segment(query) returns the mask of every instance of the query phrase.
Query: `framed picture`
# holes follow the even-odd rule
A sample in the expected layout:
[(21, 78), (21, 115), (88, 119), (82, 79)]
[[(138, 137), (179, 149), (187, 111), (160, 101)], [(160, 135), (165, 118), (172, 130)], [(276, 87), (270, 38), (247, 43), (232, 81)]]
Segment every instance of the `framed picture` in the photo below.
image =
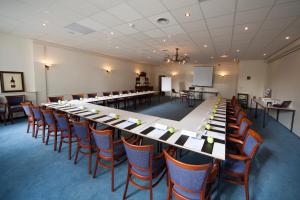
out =
[(23, 72), (14, 72), (4, 71), (0, 71), (1, 90), (3, 92), (24, 92), (24, 81)]

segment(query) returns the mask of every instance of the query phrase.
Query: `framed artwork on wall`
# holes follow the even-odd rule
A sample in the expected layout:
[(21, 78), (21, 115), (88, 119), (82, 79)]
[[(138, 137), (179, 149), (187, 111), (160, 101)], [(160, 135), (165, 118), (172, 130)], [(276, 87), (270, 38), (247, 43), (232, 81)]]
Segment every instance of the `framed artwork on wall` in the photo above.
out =
[(0, 71), (1, 93), (2, 92), (24, 92), (24, 81), (23, 72), (16, 72), (4, 71)]

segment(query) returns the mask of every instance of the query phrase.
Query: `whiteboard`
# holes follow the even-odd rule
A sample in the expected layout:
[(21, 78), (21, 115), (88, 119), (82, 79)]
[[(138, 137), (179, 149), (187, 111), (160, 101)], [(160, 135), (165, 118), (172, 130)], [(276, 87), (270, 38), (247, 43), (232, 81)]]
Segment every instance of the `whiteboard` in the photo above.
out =
[(172, 77), (162, 77), (161, 80), (161, 91), (166, 92), (170, 92), (171, 90), (172, 85), (171, 78)]
[(193, 84), (194, 86), (211, 87), (213, 86), (213, 66), (208, 66), (210, 67), (194, 67), (193, 70)]

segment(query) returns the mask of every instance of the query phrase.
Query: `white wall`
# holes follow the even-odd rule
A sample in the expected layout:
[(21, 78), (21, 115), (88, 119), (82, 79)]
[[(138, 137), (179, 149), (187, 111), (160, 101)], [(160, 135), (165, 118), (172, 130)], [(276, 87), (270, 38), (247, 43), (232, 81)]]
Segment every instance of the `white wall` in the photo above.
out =
[[(110, 57), (102, 56), (91, 53), (49, 44), (35, 43), (34, 46), (34, 55), (36, 78), (36, 82), (39, 102), (43, 102), (46, 100), (45, 89), (45, 72), (43, 63), (45, 59), (51, 64), (50, 70), (47, 71), (48, 85), (48, 96), (63, 95), (70, 99), (70, 94), (79, 93), (100, 92), (118, 90), (123, 90), (134, 89), (135, 83), (136, 71), (144, 71), (150, 79), (150, 84), (152, 79), (152, 70), (150, 65), (143, 64), (139, 64), (124, 60)], [(108, 73), (103, 69), (107, 67), (111, 69), (111, 73)]]
[[(300, 74), (300, 52), (299, 50), (286, 56), (270, 64), (268, 68), (268, 76), (267, 87), (272, 88), (272, 98), (283, 100), (291, 100), (296, 110), (295, 120), (294, 127), (294, 132), (300, 137), (300, 90), (298, 87), (300, 86), (300, 82), (299, 78)], [(279, 119), (279, 121), (283, 124), (288, 128), (290, 128), (291, 118), (291, 113), (281, 113)]]
[[(159, 80), (159, 75), (163, 75), (170, 76), (174, 73), (176, 74), (175, 77), (172, 77), (172, 86), (175, 90), (180, 91), (178, 90), (188, 89), (188, 87), (192, 85), (193, 77), (193, 66), (202, 66), (198, 64), (188, 64), (184, 65), (174, 64), (167, 64), (153, 67), (154, 81), (154, 87), (158, 90)], [(231, 63), (220, 63), (220, 66), (217, 65), (214, 70), (214, 74), (213, 87), (219, 91), (221, 95), (227, 98), (231, 98), (236, 92), (237, 79), (238, 75), (238, 64), (233, 62)], [(219, 74), (225, 74), (224, 78)]]
[[(241, 60), (239, 66), (238, 89), (238, 93), (245, 93), (250, 94), (249, 99), (254, 96), (261, 97), (262, 97), (266, 88), (267, 74), (267, 69), (268, 65), (262, 60)], [(247, 76), (249, 76), (252, 78), (249, 80), (247, 80)]]

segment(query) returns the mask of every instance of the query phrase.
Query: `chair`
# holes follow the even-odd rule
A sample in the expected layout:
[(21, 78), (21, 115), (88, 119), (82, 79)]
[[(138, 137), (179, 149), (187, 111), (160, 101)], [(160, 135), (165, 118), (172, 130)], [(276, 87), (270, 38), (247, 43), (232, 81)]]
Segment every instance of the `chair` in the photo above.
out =
[(73, 94), (72, 96), (73, 100), (81, 100), (79, 99), (84, 98), (84, 94)]
[(205, 197), (206, 191), (206, 186), (210, 171), (211, 168), (211, 164), (194, 165), (183, 163), (177, 160), (171, 156), (168, 152), (164, 151), (164, 153), (166, 160), (168, 172), (168, 195), (167, 200), (171, 199), (173, 193), (177, 199), (185, 199), (183, 200), (192, 199), (196, 199), (205, 200), (206, 196)]
[[(127, 108), (127, 106), (129, 98), (127, 97), (122, 98), (124, 99), (124, 107)], [(123, 89), (122, 94), (128, 94), (129, 93), (128, 90), (124, 90)]]
[(72, 129), (71, 124), (67, 115), (66, 114), (62, 114), (54, 113), (55, 119), (56, 117), (57, 127), (57, 131), (61, 132), (60, 133), (60, 141), (59, 148), (58, 152), (61, 152), (62, 144), (63, 143), (68, 143), (68, 159), (71, 160), (72, 144), (72, 143), (77, 142), (76, 137), (73, 133)]
[(252, 124), (253, 126), (253, 122), (251, 122), (248, 118), (244, 117), (241, 120), (239, 125), (235, 125), (231, 124), (228, 125), (229, 128), (235, 129), (235, 131), (231, 133), (227, 133), (227, 136), (236, 138), (242, 140), (244, 140), (245, 137), (248, 129)]
[[(173, 97), (176, 97), (179, 95), (179, 91), (178, 93), (174, 88), (171, 90), (171, 97), (173, 100)], [(173, 96), (173, 95), (174, 95), (175, 96)]]
[(27, 133), (29, 132), (31, 124), (32, 126), (32, 130), (34, 127), (34, 119), (33, 117), (31, 108), (32, 104), (30, 103), (21, 103), (21, 107), (22, 106), (24, 111), (27, 116), (28, 119), (27, 120), (28, 123), (27, 128)]
[(182, 104), (185, 98), (187, 101), (187, 97), (188, 91), (186, 90), (181, 91), (179, 92), (180, 96), (181, 102)]
[(41, 113), (41, 108), (38, 106), (31, 106), (32, 113), (33, 119), (33, 128), (32, 137), (33, 137), (37, 138), (38, 132), (41, 127), (42, 129), (42, 142), (45, 143), (45, 128), (46, 128), (42, 112)]
[(87, 94), (88, 98), (95, 98), (97, 95), (97, 93), (89, 93)]
[(54, 96), (52, 97), (48, 97), (48, 99), (50, 103), (53, 102), (58, 102), (59, 100), (62, 101), (64, 100), (64, 96)]
[[(114, 105), (112, 106), (116, 107), (116, 100), (114, 99), (108, 99), (110, 100), (106, 100), (105, 103), (107, 106)], [(103, 92), (103, 96), (109, 96), (112, 94), (109, 92)]]
[(6, 126), (6, 104), (4, 103), (0, 103), (0, 120), (4, 122)]
[[(86, 156), (88, 156), (88, 174), (91, 174), (92, 155), (93, 153), (94, 143), (92, 142), (90, 130), (88, 121), (83, 121), (81, 122), (73, 122), (73, 133), (77, 138), (77, 145), (76, 154), (74, 162), (74, 164), (77, 164), (78, 154), (80, 153)], [(87, 151), (81, 151), (81, 149), (85, 149)]]
[[(162, 152), (158, 155), (154, 156), (153, 149), (153, 145), (138, 146), (138, 145), (131, 144), (122, 137), (122, 140), (124, 144), (126, 153), (128, 160), (128, 172), (127, 174), (125, 190), (123, 195), (123, 199), (126, 199), (126, 195), (128, 187), (129, 182), (134, 186), (139, 189), (144, 190), (150, 190), (150, 200), (152, 200), (153, 195), (152, 192), (152, 188), (156, 186), (160, 181), (163, 177), (166, 171), (164, 157)], [(134, 181), (132, 177), (134, 177), (142, 181), (149, 181), (149, 185), (141, 185)], [(153, 181), (156, 177), (158, 179), (154, 184)]]
[(244, 141), (240, 141), (236, 140), (234, 141), (238, 144), (240, 144), (240, 154), (226, 154), (226, 159), (222, 164), (222, 173), (224, 181), (234, 184), (240, 185), (244, 185), (246, 200), (249, 200), (249, 187), (248, 189), (249, 181), (249, 175), (251, 164), (251, 162), (259, 147), (263, 142), (262, 138), (258, 133), (251, 129), (248, 129), (246, 137)]
[(8, 116), (8, 120), (12, 122), (13, 124), (13, 114), (15, 113), (22, 112), (24, 113), (23, 107), (21, 105), (25, 100), (25, 96), (23, 95), (18, 95), (14, 96), (5, 96), (7, 101)]
[[(53, 110), (48, 109), (46, 110), (42, 110), (42, 111), (44, 118), (45, 124), (47, 127), (48, 128), (46, 141), (46, 145), (48, 145), (49, 140), (50, 136), (53, 137), (54, 137), (54, 151), (56, 151), (57, 145), (57, 138), (58, 134), (57, 131), (57, 127), (54, 115)], [(51, 134), (52, 133), (54, 134)]]
[[(115, 161), (120, 161), (123, 159), (124, 162), (125, 158), (125, 152), (122, 140), (113, 141), (113, 129), (98, 130), (91, 128), (92, 133), (95, 143), (97, 151), (96, 161), (94, 171), (93, 178), (97, 177), (96, 176), (98, 166), (100, 166), (107, 169), (111, 169), (111, 191), (114, 192), (114, 175)], [(103, 160), (108, 162), (111, 164), (106, 164), (105, 162), (101, 162), (101, 160)]]

